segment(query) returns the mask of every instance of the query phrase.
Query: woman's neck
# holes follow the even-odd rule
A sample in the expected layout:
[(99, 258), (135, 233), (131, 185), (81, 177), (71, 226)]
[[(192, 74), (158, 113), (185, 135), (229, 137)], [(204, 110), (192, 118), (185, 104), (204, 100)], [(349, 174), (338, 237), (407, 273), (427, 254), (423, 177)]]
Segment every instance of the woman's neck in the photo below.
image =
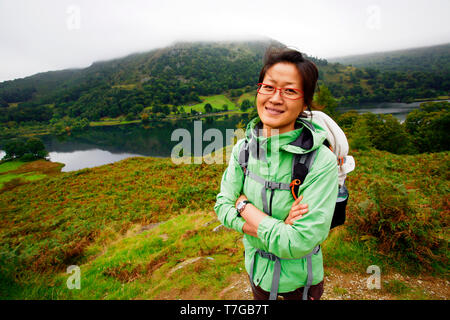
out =
[(272, 128), (264, 124), (263, 125), (263, 136), (267, 138), (272, 136), (275, 135), (283, 134), (283, 133), (291, 131), (295, 129), (295, 122), (292, 123), (287, 125), (281, 128)]

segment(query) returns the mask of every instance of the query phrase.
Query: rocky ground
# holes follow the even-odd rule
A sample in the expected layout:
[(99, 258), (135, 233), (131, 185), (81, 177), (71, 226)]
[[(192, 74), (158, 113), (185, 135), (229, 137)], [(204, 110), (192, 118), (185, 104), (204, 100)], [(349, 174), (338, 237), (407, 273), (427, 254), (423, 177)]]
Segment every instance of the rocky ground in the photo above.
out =
[[(343, 273), (336, 269), (332, 269), (328, 268), (325, 275), (323, 300), (380, 300), (417, 299), (447, 300), (450, 296), (450, 282), (445, 280), (431, 277), (415, 277), (403, 276), (399, 274), (381, 275), (380, 282), (380, 288), (369, 289), (368, 284), (369, 274)], [(221, 292), (219, 296), (220, 299), (249, 300), (252, 299), (252, 295), (251, 290), (247, 276), (244, 271), (241, 275), (232, 280), (230, 285)]]

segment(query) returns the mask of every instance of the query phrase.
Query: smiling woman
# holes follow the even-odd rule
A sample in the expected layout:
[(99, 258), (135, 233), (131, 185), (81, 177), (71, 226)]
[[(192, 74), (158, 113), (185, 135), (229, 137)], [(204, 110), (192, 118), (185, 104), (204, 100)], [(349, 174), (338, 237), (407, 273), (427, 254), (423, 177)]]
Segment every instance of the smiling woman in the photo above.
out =
[[(323, 292), (323, 263), (320, 245), (326, 238), (329, 232), (338, 192), (338, 170), (335, 156), (323, 143), (326, 138), (326, 131), (315, 123), (302, 120), (305, 110), (310, 108), (318, 76), (317, 67), (296, 50), (284, 49), (269, 49), (266, 53), (264, 64), (260, 74), (256, 101), (258, 116), (247, 125), (246, 137), (238, 141), (234, 147), (228, 168), (224, 172), (215, 207), (219, 220), (226, 226), (244, 234), (245, 265), (255, 299), (276, 299), (278, 294), (287, 299), (319, 300)], [(294, 179), (298, 167), (296, 163), (299, 159), (298, 163), (309, 164), (309, 173), (300, 180)]]

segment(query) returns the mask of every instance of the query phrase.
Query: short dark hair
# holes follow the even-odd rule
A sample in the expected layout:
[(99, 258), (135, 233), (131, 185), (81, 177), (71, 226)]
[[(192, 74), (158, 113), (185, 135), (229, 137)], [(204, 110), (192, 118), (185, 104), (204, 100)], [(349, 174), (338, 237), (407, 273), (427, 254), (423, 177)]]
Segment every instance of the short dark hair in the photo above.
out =
[(266, 73), (269, 68), (277, 63), (284, 62), (292, 63), (295, 65), (301, 76), (304, 95), (304, 102), (310, 111), (312, 103), (315, 89), (319, 74), (316, 65), (311, 61), (304, 57), (301, 52), (286, 47), (284, 48), (270, 46), (266, 51), (263, 60), (263, 67), (261, 70), (258, 83), (262, 83)]

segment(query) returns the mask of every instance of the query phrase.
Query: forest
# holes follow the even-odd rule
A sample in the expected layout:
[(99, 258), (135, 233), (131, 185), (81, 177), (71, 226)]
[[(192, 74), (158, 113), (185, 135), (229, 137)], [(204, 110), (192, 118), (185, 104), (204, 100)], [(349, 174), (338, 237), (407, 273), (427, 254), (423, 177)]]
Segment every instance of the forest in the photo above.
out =
[[(264, 52), (269, 45), (282, 45), (275, 41), (250, 41), (248, 42), (211, 42), (177, 43), (169, 47), (131, 55), (123, 58), (93, 63), (89, 68), (46, 72), (20, 79), (0, 83), (0, 122), (3, 126), (12, 127), (29, 123), (47, 124), (54, 123), (65, 117), (81, 120), (97, 121), (105, 117), (113, 118), (123, 116), (133, 119), (140, 119), (144, 113), (148, 115), (162, 110), (168, 112), (201, 102), (200, 96), (205, 96), (224, 93), (231, 96), (254, 91)], [(338, 106), (349, 107), (365, 102), (410, 102), (420, 99), (448, 98), (450, 87), (450, 63), (448, 54), (432, 55), (438, 49), (431, 47), (426, 52), (434, 58), (427, 61), (427, 68), (423, 63), (421, 68), (406, 68), (405, 65), (415, 61), (414, 50), (410, 57), (406, 54), (390, 61), (389, 65), (398, 67), (384, 69), (372, 64), (356, 67), (329, 61), (315, 57), (306, 56), (317, 64), (319, 71), (319, 84), (328, 87), (331, 93), (336, 99)]]

